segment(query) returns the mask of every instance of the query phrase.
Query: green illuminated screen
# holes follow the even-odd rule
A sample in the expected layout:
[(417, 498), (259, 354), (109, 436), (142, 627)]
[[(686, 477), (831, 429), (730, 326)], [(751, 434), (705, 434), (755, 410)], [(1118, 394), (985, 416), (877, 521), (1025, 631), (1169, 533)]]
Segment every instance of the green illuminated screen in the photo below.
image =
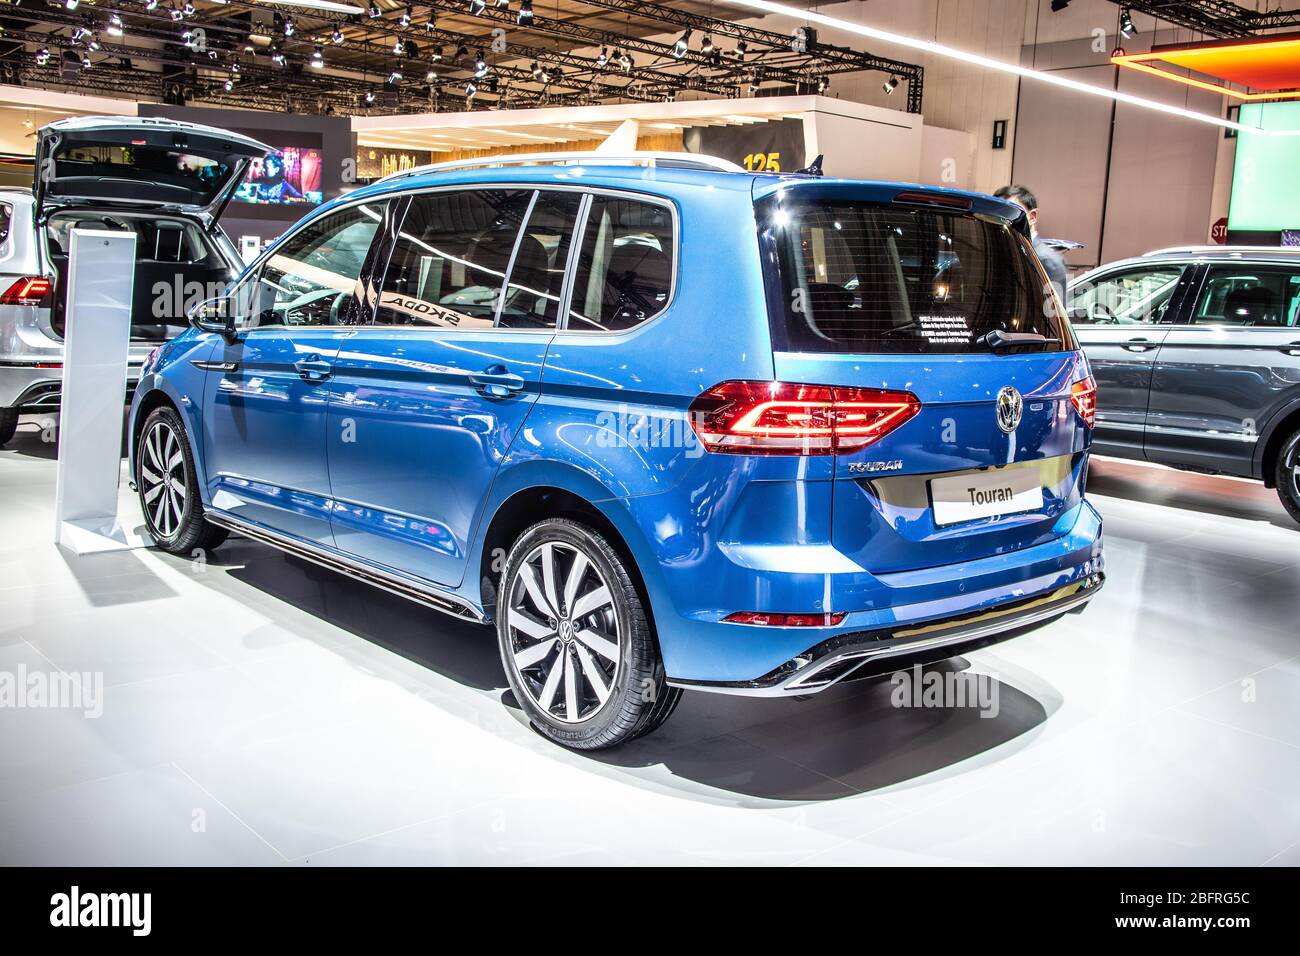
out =
[[(1232, 230), (1273, 231), (1300, 229), (1300, 136), (1265, 136), (1242, 131), (1238, 136), (1228, 228)], [(1300, 130), (1300, 102), (1256, 104), (1242, 104), (1239, 121), (1245, 126), (1273, 130)]]

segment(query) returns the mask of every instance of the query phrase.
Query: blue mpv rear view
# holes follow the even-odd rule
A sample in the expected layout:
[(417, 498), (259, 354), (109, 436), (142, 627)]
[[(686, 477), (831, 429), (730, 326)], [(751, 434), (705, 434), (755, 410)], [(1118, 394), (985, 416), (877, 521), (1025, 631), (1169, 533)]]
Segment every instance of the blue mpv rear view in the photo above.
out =
[(149, 530), (160, 549), (188, 556), (237, 532), (495, 631), (512, 694), (539, 732), (568, 747), (592, 749), (621, 743), (659, 727), (685, 690), (772, 697), (813, 695), (837, 683), (954, 656), (1083, 606), (1102, 584), (1101, 519), (1083, 497), (1096, 387), (1029, 241), (1021, 209), (985, 196), (916, 186), (749, 173), (717, 159), (672, 155), (449, 164), (393, 176), (324, 206), (276, 242), (220, 297), (194, 309), (191, 330), (159, 348), (146, 364), (132, 407), (131, 465)]

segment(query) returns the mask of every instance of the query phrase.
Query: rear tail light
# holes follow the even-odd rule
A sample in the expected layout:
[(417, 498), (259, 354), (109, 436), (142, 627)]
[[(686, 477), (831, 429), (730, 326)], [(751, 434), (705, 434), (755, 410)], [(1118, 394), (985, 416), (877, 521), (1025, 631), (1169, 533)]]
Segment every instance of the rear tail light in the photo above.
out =
[(920, 412), (920, 401), (909, 392), (864, 388), (853, 388), (752, 381), (731, 381), (715, 386), (698, 397), (689, 408), (691, 425), (708, 451), (752, 455), (765, 454), (820, 455), (852, 452), (875, 442)]
[(1071, 403), (1088, 428), (1093, 428), (1095, 424), (1096, 402), (1096, 383), (1094, 377), (1090, 375), (1086, 379), (1074, 382), (1071, 388)]
[(724, 618), (725, 622), (764, 626), (787, 627), (814, 626), (832, 626), (841, 624), (846, 616), (846, 612), (821, 613), (796, 613), (792, 614), (760, 612), (735, 612)]
[(0, 304), (9, 305), (37, 306), (46, 305), (53, 288), (52, 279), (40, 276), (27, 276), (16, 279), (0, 297)]

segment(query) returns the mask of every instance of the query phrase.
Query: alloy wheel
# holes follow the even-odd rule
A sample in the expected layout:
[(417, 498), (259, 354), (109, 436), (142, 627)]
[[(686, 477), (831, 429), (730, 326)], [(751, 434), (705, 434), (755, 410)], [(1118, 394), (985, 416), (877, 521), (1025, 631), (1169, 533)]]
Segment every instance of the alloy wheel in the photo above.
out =
[(165, 538), (172, 538), (181, 527), (186, 506), (187, 496), (184, 455), (180, 440), (171, 426), (164, 422), (157, 422), (150, 428), (141, 446), (140, 480), (142, 501), (154, 531)]
[(509, 595), (507, 622), (512, 662), (524, 690), (542, 711), (559, 722), (575, 723), (589, 719), (605, 706), (616, 684), (622, 654), (618, 616), (609, 584), (594, 562), (574, 544), (550, 540), (534, 547), (520, 565)]

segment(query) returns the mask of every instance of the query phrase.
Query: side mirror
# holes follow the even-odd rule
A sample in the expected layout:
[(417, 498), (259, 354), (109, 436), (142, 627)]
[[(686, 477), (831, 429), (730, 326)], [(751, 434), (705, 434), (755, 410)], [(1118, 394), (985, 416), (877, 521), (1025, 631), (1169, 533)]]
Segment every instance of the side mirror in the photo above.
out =
[(190, 322), (196, 328), (202, 331), (218, 334), (229, 342), (235, 340), (236, 332), (232, 300), (226, 296), (199, 303), (190, 313)]

